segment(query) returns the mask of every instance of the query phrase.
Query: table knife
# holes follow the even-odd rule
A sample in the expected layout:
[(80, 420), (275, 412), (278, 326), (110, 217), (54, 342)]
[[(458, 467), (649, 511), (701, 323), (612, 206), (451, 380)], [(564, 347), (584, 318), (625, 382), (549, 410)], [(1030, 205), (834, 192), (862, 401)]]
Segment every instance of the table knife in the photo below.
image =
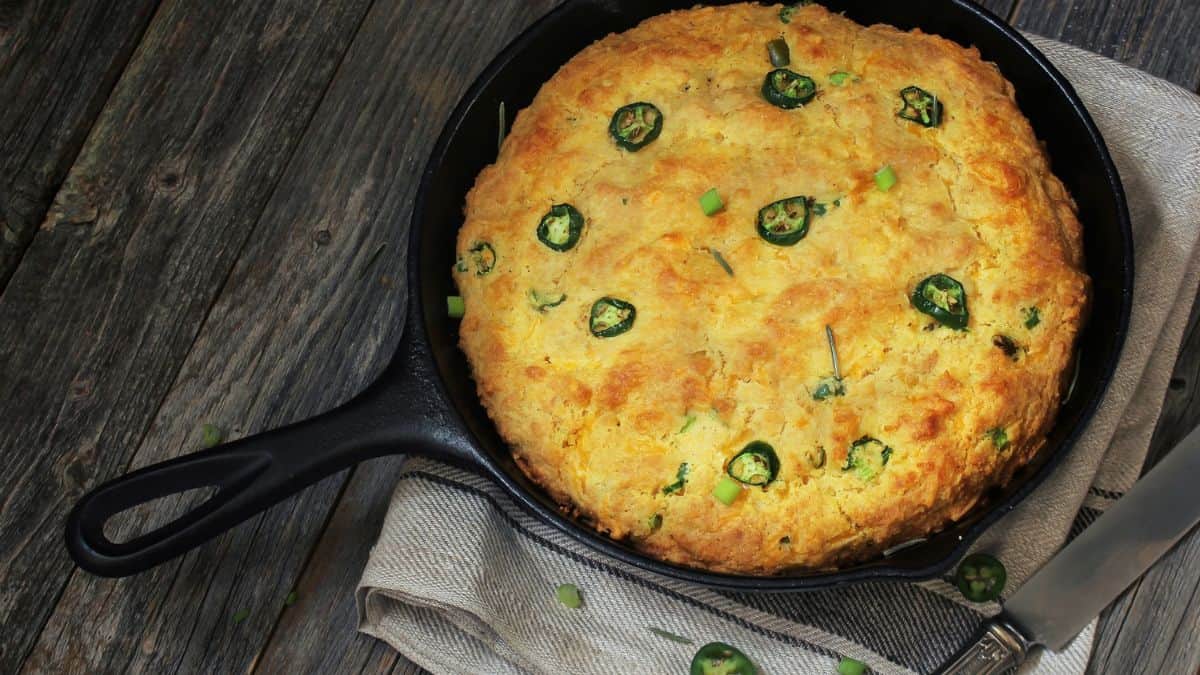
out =
[(1098, 614), (1200, 521), (1200, 492), (1195, 485), (1200, 472), (1200, 427), (1192, 431), (1125, 495), (1030, 578), (1005, 604), (1001, 613), (983, 626), (973, 641), (938, 672), (948, 675), (990, 675), (1002, 673), (1021, 665), (1034, 645), (1041, 645), (1053, 651), (1061, 650)]

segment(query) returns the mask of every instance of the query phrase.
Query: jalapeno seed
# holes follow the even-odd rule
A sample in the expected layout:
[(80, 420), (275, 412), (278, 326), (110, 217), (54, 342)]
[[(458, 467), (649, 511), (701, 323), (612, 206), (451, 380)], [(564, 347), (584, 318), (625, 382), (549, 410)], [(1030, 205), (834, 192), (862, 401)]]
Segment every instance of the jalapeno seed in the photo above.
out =
[(618, 108), (612, 117), (609, 127), (609, 132), (619, 147), (631, 152), (636, 152), (655, 140), (661, 132), (663, 123), (663, 115), (655, 105), (647, 102), (636, 102)]
[(560, 252), (566, 251), (574, 247), (578, 242), (582, 233), (584, 222), (583, 215), (573, 206), (566, 203), (554, 205), (540, 220), (536, 231), (539, 241), (551, 249)]
[(934, 318), (941, 324), (956, 330), (965, 330), (969, 319), (966, 294), (961, 283), (947, 275), (938, 273), (928, 277), (917, 284), (910, 298), (912, 304), (917, 310)]
[(759, 236), (769, 243), (779, 246), (793, 246), (807, 235), (810, 219), (810, 198), (805, 196), (795, 196), (775, 201), (760, 209), (757, 216), (756, 225)]
[(777, 476), (780, 466), (779, 460), (772, 446), (762, 441), (752, 441), (730, 460), (727, 467), (727, 474), (734, 479), (745, 484), (757, 486), (764, 486), (773, 481)]
[(712, 642), (701, 647), (694, 656), (690, 668), (690, 675), (757, 675), (757, 670), (747, 656), (736, 648), (722, 642)]
[(939, 125), (942, 117), (943, 109), (942, 103), (938, 100), (936, 96), (916, 86), (907, 86), (899, 92), (904, 106), (896, 114), (902, 118), (920, 124), (925, 127), (934, 127)]
[(636, 309), (634, 305), (621, 299), (606, 296), (596, 300), (590, 311), (589, 326), (592, 335), (599, 338), (611, 338), (624, 333), (631, 329), (636, 318)]
[(779, 68), (766, 73), (761, 90), (762, 95), (766, 101), (782, 109), (793, 109), (798, 108), (811, 101), (815, 96), (817, 91), (815, 82), (811, 77), (794, 72), (785, 68)]
[(870, 480), (876, 477), (886, 465), (892, 453), (892, 449), (879, 440), (869, 436), (864, 436), (851, 444), (843, 471), (854, 471), (857, 476), (863, 480)]
[(966, 557), (959, 565), (956, 575), (956, 584), (964, 597), (974, 602), (986, 602), (998, 599), (1004, 588), (1006, 580), (1006, 569), (1000, 561), (991, 555), (980, 553), (976, 553)]

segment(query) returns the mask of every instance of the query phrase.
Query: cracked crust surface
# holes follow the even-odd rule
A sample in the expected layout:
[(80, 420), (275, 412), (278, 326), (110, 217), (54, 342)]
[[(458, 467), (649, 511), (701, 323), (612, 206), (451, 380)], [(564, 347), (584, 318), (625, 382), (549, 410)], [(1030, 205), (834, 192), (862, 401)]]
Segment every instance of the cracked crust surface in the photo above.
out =
[[(458, 251), (487, 240), (496, 250), (496, 266), (487, 275), (454, 271), (467, 308), (459, 333), (484, 405), (526, 472), (561, 502), (607, 533), (664, 560), (719, 571), (762, 574), (845, 565), (938, 529), (969, 510), (989, 487), (1004, 483), (1040, 450), (1055, 414), (1089, 296), (1076, 209), (1015, 102), (1011, 85), (975, 51), (936, 36), (856, 23), (816, 5), (800, 8), (785, 26), (776, 7), (745, 4), (671, 12), (589, 46), (560, 69), (516, 119), (496, 163), (482, 172), (468, 198)], [(728, 460), (750, 440), (768, 441), (781, 459), (780, 476), (765, 488), (746, 489), (730, 507), (711, 496)], [(779, 109), (763, 101), (759, 89), (770, 66), (764, 44), (782, 35), (791, 46), (791, 69), (817, 80), (818, 97), (800, 110)], [(963, 282), (971, 314), (967, 332), (936, 326), (908, 302), (916, 282), (939, 271)], [(827, 206), (795, 247), (773, 247), (756, 235), (755, 214), (769, 202), (799, 194)], [(637, 100), (655, 103), (665, 118), (660, 138), (634, 154), (618, 149), (606, 130), (614, 109)], [(536, 226), (551, 205), (566, 202), (578, 208), (587, 223), (577, 247), (558, 253), (537, 241)], [(631, 331), (605, 340), (588, 333), (588, 310), (601, 295), (623, 298), (637, 307)], [(935, 93), (946, 108), (941, 126), (929, 129), (899, 118), (899, 90), (913, 84)], [(884, 469), (871, 480), (843, 469), (851, 442), (871, 434), (894, 449)], [(846, 395), (817, 402), (810, 393), (831, 370), (824, 326), (835, 331)], [(696, 199), (715, 186), (726, 204), (723, 212), (706, 218)], [(566, 294), (564, 303), (540, 313), (528, 300), (529, 291)], [(890, 164), (900, 180), (889, 192), (878, 191), (872, 175)], [(690, 467), (683, 491), (663, 494), (682, 463)], [(1017, 343), (1015, 361), (992, 343), (999, 333)], [(1010, 444), (999, 450), (987, 432), (1003, 428)], [(855, 76), (843, 86), (831, 85), (828, 75), (841, 70)], [(1027, 329), (1023, 311), (1038, 307), (1040, 324)], [(729, 276), (710, 252), (719, 251), (735, 273)]]

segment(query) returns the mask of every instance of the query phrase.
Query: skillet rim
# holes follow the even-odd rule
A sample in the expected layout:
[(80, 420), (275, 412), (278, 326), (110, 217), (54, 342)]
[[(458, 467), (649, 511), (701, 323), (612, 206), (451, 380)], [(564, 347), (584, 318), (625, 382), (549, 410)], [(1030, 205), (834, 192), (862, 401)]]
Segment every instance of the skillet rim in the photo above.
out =
[[(1123, 186), (1108, 148), (1091, 116), (1068, 80), (1033, 44), (1009, 24), (971, 0), (943, 0), (950, 5), (968, 13), (1021, 52), (1030, 67), (1035, 67), (1074, 113), (1073, 124), (1080, 123), (1090, 145), (1101, 158), (1103, 179), (1114, 204), (1121, 237), (1120, 301), (1116, 330), (1104, 346), (1112, 352), (1104, 362), (1092, 396), (1081, 405), (1074, 425), (1056, 446), (1043, 448), (1044, 461), (1026, 475), (1010, 495), (991, 504), (968, 525), (961, 521), (944, 528), (962, 527), (957, 544), (926, 564), (900, 567), (886, 558), (875, 558), (850, 567), (809, 573), (757, 576), (720, 573), (668, 563), (626, 547), (595, 530), (573, 521), (543, 502), (505, 471), (469, 428), (453, 395), (447, 390), (445, 372), (434, 349), (429, 327), (439, 319), (423, 299), (421, 243), (427, 202), (435, 176), (465, 120), (492, 79), (518, 56), (524, 55), (528, 44), (555, 18), (583, 4), (599, 0), (567, 0), (532, 23), (498, 53), (464, 93), (447, 120), (426, 163), (410, 217), (407, 282), (410, 317), (405, 330), (419, 330), (418, 347), (431, 370), (431, 379), (448, 411), (459, 419), (469, 451), (467, 462), (495, 480), (515, 502), (545, 524), (600, 553), (640, 569), (712, 588), (739, 591), (787, 591), (812, 590), (859, 582), (884, 580), (919, 581), (941, 576), (953, 566), (991, 525), (1013, 510), (1062, 463), (1092, 419), (1112, 381), (1125, 344), (1131, 312), (1134, 277), (1134, 255), (1132, 226)], [(906, 554), (918, 554), (926, 542), (912, 547)]]

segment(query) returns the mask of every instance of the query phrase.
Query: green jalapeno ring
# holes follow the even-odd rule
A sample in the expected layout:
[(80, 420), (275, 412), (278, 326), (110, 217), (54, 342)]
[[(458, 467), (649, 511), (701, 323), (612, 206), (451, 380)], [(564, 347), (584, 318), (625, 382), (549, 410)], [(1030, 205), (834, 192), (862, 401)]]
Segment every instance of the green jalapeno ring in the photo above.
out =
[(540, 241), (552, 250), (561, 252), (566, 251), (574, 247), (580, 239), (584, 224), (584, 219), (581, 213), (570, 204), (555, 204), (541, 219), (537, 228), (537, 236)]
[(722, 642), (712, 642), (701, 647), (694, 656), (690, 666), (690, 675), (757, 675), (758, 671), (746, 655), (736, 648)]
[(600, 338), (611, 338), (626, 332), (632, 327), (636, 317), (636, 309), (634, 305), (621, 299), (605, 296), (594, 302), (589, 315), (589, 328), (593, 336)]
[(912, 304), (917, 310), (934, 318), (941, 324), (956, 330), (966, 330), (969, 317), (966, 294), (961, 283), (947, 275), (939, 273), (926, 278), (917, 284), (910, 298)]
[(608, 131), (619, 147), (630, 152), (636, 152), (655, 140), (661, 132), (663, 123), (663, 115), (655, 105), (647, 102), (635, 102), (618, 108), (613, 114)]
[(780, 462), (772, 446), (762, 441), (753, 441), (748, 444), (728, 462), (726, 472), (732, 478), (744, 484), (756, 486), (764, 486), (776, 479), (780, 466)]
[(875, 477), (886, 466), (893, 450), (881, 441), (871, 436), (864, 436), (851, 444), (842, 472), (854, 470), (857, 476), (864, 480), (869, 480)]
[(942, 118), (943, 106), (936, 96), (916, 86), (907, 86), (899, 92), (904, 106), (896, 114), (902, 118), (922, 125), (928, 128), (938, 126)]
[(987, 602), (999, 598), (1005, 586), (1007, 574), (1004, 565), (992, 555), (976, 553), (965, 557), (956, 571), (956, 584), (964, 597), (974, 602)]
[[(497, 256), (495, 251), (489, 242), (483, 241), (476, 241), (468, 251), (468, 255), (475, 268), (475, 272), (476, 276), (485, 276), (493, 270), (497, 261)], [(466, 273), (469, 269), (465, 260), (460, 258), (455, 268), (462, 272)]]
[(764, 79), (761, 90), (762, 95), (766, 101), (782, 109), (794, 109), (802, 106), (809, 102), (815, 97), (817, 90), (815, 81), (811, 77), (797, 73), (785, 68), (778, 68), (767, 73)]
[(804, 196), (795, 196), (772, 202), (759, 210), (756, 220), (756, 226), (759, 236), (769, 243), (779, 246), (792, 246), (806, 236), (811, 218), (811, 198)]

